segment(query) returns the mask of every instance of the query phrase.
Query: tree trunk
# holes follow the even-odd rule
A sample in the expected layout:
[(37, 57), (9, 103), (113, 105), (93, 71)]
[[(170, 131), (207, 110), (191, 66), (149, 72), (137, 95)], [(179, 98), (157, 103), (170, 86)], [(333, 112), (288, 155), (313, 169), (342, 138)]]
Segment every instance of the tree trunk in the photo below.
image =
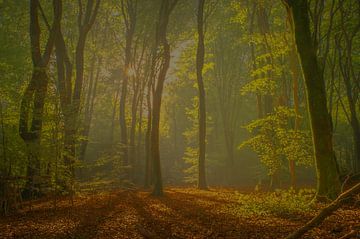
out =
[(89, 137), (91, 124), (92, 120), (95, 101), (97, 90), (98, 81), (100, 73), (101, 63), (102, 62), (101, 58), (99, 58), (97, 64), (95, 76), (94, 77), (94, 72), (95, 64), (96, 60), (94, 58), (93, 61), (90, 75), (89, 88), (85, 105), (85, 115), (83, 125), (84, 123), (83, 129), (81, 135), (83, 139), (82, 140), (80, 146), (79, 159), (82, 163), (84, 161), (85, 157), (86, 150), (89, 142)]
[[(140, 173), (142, 170), (140, 168), (141, 163), (140, 163), (143, 159), (143, 147), (142, 149), (143, 141), (143, 131), (142, 127), (143, 123), (143, 109), (144, 91), (143, 88), (140, 92), (139, 112), (138, 129), (138, 133), (136, 149), (137, 153), (137, 163), (136, 170)], [(139, 181), (140, 175), (139, 177), (137, 172), (137, 182), (139, 182)]]
[(151, 87), (152, 89), (151, 83), (151, 79), (149, 79), (148, 90), (147, 96), (146, 101), (147, 99), (147, 114), (148, 112), (147, 119), (147, 126), (145, 138), (145, 168), (144, 187), (146, 189), (150, 187), (151, 177), (152, 179), (151, 172), (151, 167), (152, 169), (151, 162), (151, 150), (150, 145), (151, 139), (151, 135), (152, 115), (151, 96)]
[(340, 191), (340, 184), (338, 168), (333, 149), (332, 138), (332, 131), (331, 116), (328, 112), (327, 107), (325, 85), (323, 76), (319, 67), (314, 44), (311, 38), (308, 11), (308, 5), (307, 0), (300, 0), (296, 1), (288, 0), (286, 1), (294, 27), (295, 39), (305, 81), (307, 97), (308, 108), (310, 116), (311, 127), (315, 152), (315, 157), (317, 173), (317, 198), (336, 198)]
[[(120, 136), (120, 141), (122, 145), (123, 162), (122, 162), (125, 167), (129, 166), (128, 143), (126, 116), (126, 105), (128, 86), (129, 79), (129, 75), (132, 59), (132, 46), (133, 38), (135, 30), (136, 22), (136, 7), (132, 1), (126, 0), (121, 0), (121, 8), (124, 19), (126, 31), (125, 32), (125, 54), (122, 86), (121, 90), (119, 114), (121, 135)], [(129, 172), (126, 172), (125, 175), (127, 178), (129, 176)]]
[(205, 160), (206, 154), (206, 113), (205, 96), (205, 92), (202, 72), (204, 63), (205, 48), (204, 45), (204, 29), (203, 31), (204, 23), (204, 18), (203, 20), (205, 0), (199, 0), (198, 3), (197, 21), (198, 31), (198, 43), (196, 61), (197, 80), (199, 97), (199, 107), (198, 111), (199, 115), (199, 147), (198, 170), (198, 189), (207, 189)]
[(157, 22), (155, 50), (154, 52), (156, 53), (159, 47), (162, 47), (162, 60), (157, 80), (155, 83), (155, 90), (153, 95), (152, 114), (151, 139), (151, 143), (150, 147), (151, 151), (151, 158), (153, 166), (154, 180), (153, 196), (159, 196), (163, 195), (162, 177), (161, 172), (159, 140), (160, 113), (163, 88), (166, 77), (167, 71), (169, 67), (170, 63), (170, 46), (167, 41), (166, 33), (170, 15), (178, 0), (168, 1), (170, 0), (162, 0), (159, 15), (159, 21)]
[[(43, 53), (41, 53), (41, 31), (38, 16), (39, 11), (41, 7), (39, 0), (30, 0), (30, 32), (31, 54), (33, 66), (33, 70), (31, 79), (23, 94), (20, 107), (19, 128), (19, 134), (26, 144), (27, 150), (27, 159), (28, 157), (27, 172), (28, 180), (26, 184), (25, 196), (29, 196), (33, 194), (33, 189), (36, 188), (33, 180), (35, 176), (40, 176), (40, 145), (43, 120), (43, 114), (48, 83), (47, 68), (54, 45), (55, 35), (60, 24), (61, 18), (61, 1), (57, 0), (53, 0), (53, 11), (54, 13), (53, 22)], [(30, 117), (30, 112), (32, 112), (31, 120)]]
[(135, 143), (136, 130), (137, 116), (137, 111), (139, 99), (138, 94), (138, 88), (139, 87), (135, 86), (134, 93), (132, 101), (131, 110), (131, 125), (130, 129), (129, 156), (129, 165), (131, 166), (130, 173), (130, 177), (133, 181), (134, 180), (135, 174), (136, 156)]

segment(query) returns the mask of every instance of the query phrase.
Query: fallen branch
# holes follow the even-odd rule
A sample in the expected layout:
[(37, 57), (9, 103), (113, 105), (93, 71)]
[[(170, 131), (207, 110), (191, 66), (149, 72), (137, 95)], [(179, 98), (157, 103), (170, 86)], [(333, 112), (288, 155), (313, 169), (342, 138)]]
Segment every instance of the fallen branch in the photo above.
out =
[(355, 196), (360, 193), (360, 183), (359, 183), (354, 186), (348, 190), (338, 196), (338, 198), (331, 203), (320, 211), (316, 216), (302, 227), (298, 229), (298, 230), (286, 237), (286, 239), (297, 239), (304, 235), (305, 233), (321, 224), (321, 223), (335, 211), (339, 208), (347, 201)]
[(350, 232), (339, 238), (340, 239), (348, 239), (354, 237), (352, 236), (356, 236), (357, 232), (358, 231), (352, 230)]

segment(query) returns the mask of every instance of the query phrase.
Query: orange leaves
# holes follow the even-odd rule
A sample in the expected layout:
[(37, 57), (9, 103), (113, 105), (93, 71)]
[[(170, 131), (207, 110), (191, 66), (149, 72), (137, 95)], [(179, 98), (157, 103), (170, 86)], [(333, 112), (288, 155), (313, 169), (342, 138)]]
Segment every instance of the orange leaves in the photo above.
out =
[[(164, 197), (152, 197), (147, 191), (114, 191), (105, 193), (76, 197), (72, 207), (69, 199), (63, 198), (59, 200), (57, 210), (52, 209), (52, 201), (34, 202), (32, 211), (25, 207), (19, 214), (5, 217), (0, 219), (0, 238), (281, 238), (305, 223), (312, 216), (313, 212), (305, 212), (304, 216), (274, 214), (258, 215), (249, 215), (234, 212), (235, 208), (248, 207), (249, 200), (242, 200), (242, 198), (255, 197), (251, 202), (257, 202), (258, 197), (266, 198), (267, 193), (256, 194), (240, 193), (232, 189), (214, 189), (207, 191), (201, 191), (191, 188), (168, 188)], [(354, 227), (360, 223), (360, 209), (347, 208), (338, 211), (336, 215), (331, 217), (319, 228), (311, 232), (310, 238), (337, 238), (349, 232), (351, 227)]]

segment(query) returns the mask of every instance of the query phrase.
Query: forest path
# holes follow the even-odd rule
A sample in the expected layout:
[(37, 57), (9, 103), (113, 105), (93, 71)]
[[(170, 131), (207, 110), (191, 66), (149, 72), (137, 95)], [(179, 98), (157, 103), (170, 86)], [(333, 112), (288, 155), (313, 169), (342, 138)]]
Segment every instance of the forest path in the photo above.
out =
[[(175, 238), (282, 238), (303, 224), (314, 215), (315, 211), (298, 214), (288, 214), (284, 215), (278, 214), (243, 214), (240, 209), (243, 205), (238, 192), (230, 189), (215, 189), (208, 191), (201, 191), (189, 188), (168, 188), (165, 197), (151, 197), (149, 192), (136, 190), (115, 191), (76, 197), (73, 206), (68, 198), (62, 198), (57, 204), (57, 209), (53, 210), (53, 201), (42, 200), (33, 203), (31, 212), (27, 206), (17, 214), (4, 217), (0, 219), (0, 238)], [(337, 238), (349, 231), (350, 226), (360, 225), (360, 209), (349, 208), (340, 210), (333, 216), (326, 220), (321, 227), (312, 231), (307, 238)], [(250, 194), (256, 198), (257, 194)], [(257, 197), (263, 197), (259, 193)]]

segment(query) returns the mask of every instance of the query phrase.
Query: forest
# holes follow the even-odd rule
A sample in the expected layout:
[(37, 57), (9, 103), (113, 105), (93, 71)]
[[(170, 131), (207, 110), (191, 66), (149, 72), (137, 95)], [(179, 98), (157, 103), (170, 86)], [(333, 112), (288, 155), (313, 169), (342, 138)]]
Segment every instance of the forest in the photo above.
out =
[(0, 238), (288, 238), (360, 238), (360, 0), (0, 0)]

